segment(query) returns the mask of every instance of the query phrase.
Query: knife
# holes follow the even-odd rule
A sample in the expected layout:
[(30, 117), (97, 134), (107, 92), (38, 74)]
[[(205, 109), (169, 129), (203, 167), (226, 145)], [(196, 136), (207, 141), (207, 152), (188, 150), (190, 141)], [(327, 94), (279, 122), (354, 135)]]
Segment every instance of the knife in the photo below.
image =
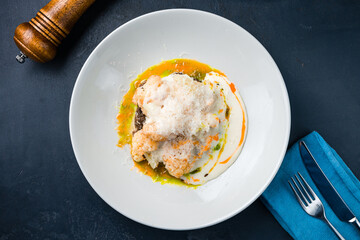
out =
[(355, 224), (360, 230), (360, 223), (353, 213), (349, 208), (326, 176), (318, 164), (308, 148), (304, 141), (300, 141), (299, 144), (300, 153), (303, 161), (312, 179), (322, 195), (326, 200), (334, 212), (338, 217), (342, 221), (346, 221)]

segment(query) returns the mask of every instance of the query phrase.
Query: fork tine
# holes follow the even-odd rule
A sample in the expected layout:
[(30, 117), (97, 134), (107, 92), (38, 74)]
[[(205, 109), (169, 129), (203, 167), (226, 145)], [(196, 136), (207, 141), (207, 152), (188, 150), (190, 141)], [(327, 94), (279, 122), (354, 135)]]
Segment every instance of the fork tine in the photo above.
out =
[(301, 199), (297, 192), (290, 181), (288, 181), (289, 184), (297, 199), (300, 204), (305, 211), (306, 207), (305, 205)]
[(306, 203), (308, 206), (309, 204), (309, 202), (308, 201), (301, 190), (296, 182), (292, 176), (291, 178), (295, 186), (300, 193), (303, 199)]
[(306, 189), (302, 183), (302, 182), (298, 177), (296, 174), (295, 176), (298, 182), (301, 186), (306, 195), (307, 195), (309, 202), (312, 202), (315, 198), (314, 199), (310, 197), (309, 192), (308, 194), (308, 190), (306, 190)]
[(314, 199), (314, 200), (319, 199), (318, 197), (313, 190), (306, 181), (300, 173), (298, 171), (298, 174), (306, 186), (308, 188)]

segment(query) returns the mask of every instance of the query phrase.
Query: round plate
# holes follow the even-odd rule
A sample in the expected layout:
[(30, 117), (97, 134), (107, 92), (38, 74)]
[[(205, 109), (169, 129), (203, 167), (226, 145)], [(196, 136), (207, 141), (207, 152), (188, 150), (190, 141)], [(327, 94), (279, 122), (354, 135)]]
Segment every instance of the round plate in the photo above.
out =
[[(225, 220), (238, 213), (255, 201), (267, 187), (280, 167), (287, 147), (290, 129), (290, 108), (286, 87), (277, 66), (269, 54), (259, 42), (242, 28), (230, 21), (216, 15), (196, 10), (177, 9), (154, 12), (137, 18), (121, 26), (104, 39), (91, 54), (85, 63), (75, 84), (70, 107), (70, 132), (73, 148), (79, 165), (88, 182), (104, 201), (125, 216), (143, 224), (163, 229), (184, 230), (206, 227)], [(195, 189), (154, 182), (149, 177), (137, 172), (133, 165), (128, 148), (120, 149), (116, 146), (118, 139), (115, 120), (122, 97), (127, 90), (130, 82), (145, 69), (162, 61), (174, 58), (191, 58), (207, 64), (224, 72), (236, 86), (244, 100), (248, 115), (248, 134), (242, 152), (233, 165), (217, 178)]]

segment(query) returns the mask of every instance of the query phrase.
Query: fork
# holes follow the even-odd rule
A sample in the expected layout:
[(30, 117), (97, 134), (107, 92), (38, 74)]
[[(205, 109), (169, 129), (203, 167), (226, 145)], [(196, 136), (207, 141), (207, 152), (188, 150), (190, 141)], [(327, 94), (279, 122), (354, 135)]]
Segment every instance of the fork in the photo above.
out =
[[(326, 222), (335, 233), (339, 239), (345, 240), (345, 239), (328, 220), (325, 214), (325, 210), (321, 201), (308, 184), (300, 173), (298, 172), (299, 177), (300, 175), (301, 181), (296, 174), (295, 176), (296, 180), (292, 177), (291, 178), (293, 184), (289, 180), (288, 182), (296, 197), (301, 206), (307, 214), (314, 217), (322, 220)], [(304, 187), (303, 183), (305, 184), (306, 188)], [(301, 188), (297, 185), (300, 184)], [(294, 189), (293, 183), (295, 185)], [(295, 188), (298, 190), (296, 192)], [(306, 195), (307, 197), (304, 196)]]

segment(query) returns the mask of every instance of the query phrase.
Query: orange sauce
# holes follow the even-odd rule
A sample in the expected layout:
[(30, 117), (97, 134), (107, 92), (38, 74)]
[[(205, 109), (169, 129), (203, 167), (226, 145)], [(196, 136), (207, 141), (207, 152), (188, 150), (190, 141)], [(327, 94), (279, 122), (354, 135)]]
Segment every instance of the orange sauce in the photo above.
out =
[(232, 83), (229, 84), (229, 85), (232, 92), (235, 93), (236, 91), (235, 85)]
[(196, 179), (192, 177), (190, 178), (195, 182), (201, 181), (198, 179)]

